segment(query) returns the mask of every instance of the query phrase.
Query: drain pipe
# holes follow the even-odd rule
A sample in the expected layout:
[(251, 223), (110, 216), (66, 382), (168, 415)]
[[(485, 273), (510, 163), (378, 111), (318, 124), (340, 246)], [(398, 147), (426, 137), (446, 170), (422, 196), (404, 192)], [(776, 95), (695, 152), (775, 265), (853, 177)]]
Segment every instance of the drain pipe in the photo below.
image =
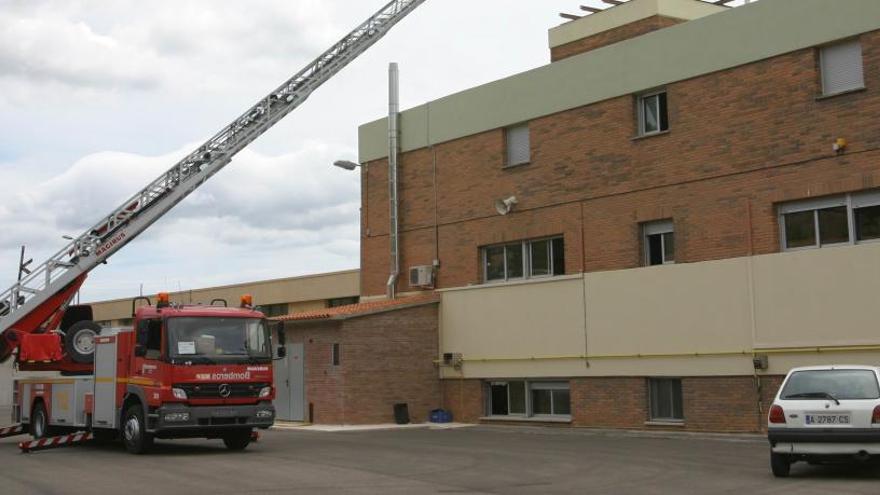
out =
[(388, 299), (396, 299), (396, 284), (399, 277), (399, 262), (398, 177), (399, 129), (399, 72), (397, 63), (391, 63), (389, 67), (389, 113), (388, 124), (389, 146), (388, 164), (390, 213), (389, 222), (390, 257), (390, 274), (386, 286)]

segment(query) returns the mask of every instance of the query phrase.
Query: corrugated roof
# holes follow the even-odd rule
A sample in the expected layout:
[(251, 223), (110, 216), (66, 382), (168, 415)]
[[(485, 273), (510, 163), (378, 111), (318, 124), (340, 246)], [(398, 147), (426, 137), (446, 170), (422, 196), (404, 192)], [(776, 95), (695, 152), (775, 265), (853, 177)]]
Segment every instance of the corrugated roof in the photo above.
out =
[(440, 302), (440, 296), (435, 294), (429, 294), (390, 300), (380, 300), (316, 310), (295, 313), (288, 315), (269, 318), (274, 321), (301, 321), (335, 319), (346, 319), (381, 312)]

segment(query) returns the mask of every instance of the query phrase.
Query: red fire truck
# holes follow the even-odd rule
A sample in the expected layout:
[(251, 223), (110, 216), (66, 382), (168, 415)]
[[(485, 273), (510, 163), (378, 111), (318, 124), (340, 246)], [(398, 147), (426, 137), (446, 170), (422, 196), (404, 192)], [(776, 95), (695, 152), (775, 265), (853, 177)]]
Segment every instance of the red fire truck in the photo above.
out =
[[(15, 387), (14, 416), (38, 439), (63, 433), (87, 430), (97, 438), (121, 438), (128, 451), (139, 454), (149, 449), (154, 438), (220, 438), (231, 450), (242, 450), (249, 445), (255, 428), (269, 428), (274, 422), (274, 397), (270, 333), (262, 313), (252, 310), (247, 297), (240, 308), (211, 305), (183, 306), (170, 304), (167, 294), (160, 294), (157, 305), (146, 305), (136, 309), (133, 328), (95, 328), (98, 335), (93, 338), (93, 374), (17, 380)], [(60, 337), (56, 332), (42, 336), (27, 336), (20, 349), (19, 360), (35, 369), (60, 346)]]
[[(80, 440), (94, 436), (114, 437), (120, 434), (130, 452), (145, 452), (153, 438), (221, 437), (232, 450), (246, 448), (253, 428), (267, 428), (274, 419), (270, 337), (262, 315), (252, 309), (247, 299), (241, 308), (172, 305), (165, 295), (155, 304), (133, 309), (134, 328), (103, 329), (95, 323), (90, 307), (70, 304), (91, 271), (102, 264), (231, 162), (234, 156), (304, 102), (316, 90), (374, 44), (425, 0), (392, 0), (334, 45), (153, 181), (141, 189), (37, 267), (31, 268), (22, 251), (18, 281), (0, 294), (0, 364), (13, 358), (21, 371), (54, 371), (53, 378), (21, 380), (16, 384), (16, 419), (23, 423), (0, 429), (0, 438), (31, 432), (35, 437), (44, 437), (57, 431), (72, 430), (79, 432), (68, 437)], [(56, 437), (50, 441), (36, 440), (38, 448), (68, 443), (69, 438)], [(25, 451), (33, 450), (27, 442), (20, 444)]]

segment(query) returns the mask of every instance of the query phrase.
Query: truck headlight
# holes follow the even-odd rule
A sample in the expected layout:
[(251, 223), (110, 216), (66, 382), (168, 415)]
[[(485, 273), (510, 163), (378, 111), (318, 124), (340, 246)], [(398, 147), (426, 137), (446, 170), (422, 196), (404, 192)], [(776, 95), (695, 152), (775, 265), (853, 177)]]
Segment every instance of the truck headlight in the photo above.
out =
[(260, 419), (266, 419), (270, 418), (274, 416), (274, 412), (270, 409), (263, 409), (265, 410), (260, 410), (256, 413), (256, 417)]
[(174, 398), (182, 400), (186, 400), (188, 398), (187, 394), (183, 389), (177, 388), (172, 388), (172, 393)]
[(168, 413), (164, 414), (163, 418), (165, 422), (184, 422), (189, 421), (190, 417), (189, 412), (174, 412), (172, 413)]
[(270, 396), (272, 391), (272, 387), (271, 386), (267, 386), (262, 388), (259, 393), (259, 397), (261, 398), (265, 398)]

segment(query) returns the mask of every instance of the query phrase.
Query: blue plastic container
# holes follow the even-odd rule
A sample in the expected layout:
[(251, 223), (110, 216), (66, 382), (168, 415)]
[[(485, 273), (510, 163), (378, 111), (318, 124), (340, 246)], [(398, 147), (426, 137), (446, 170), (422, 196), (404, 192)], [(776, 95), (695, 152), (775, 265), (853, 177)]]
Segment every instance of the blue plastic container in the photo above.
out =
[(430, 412), (429, 418), (430, 422), (435, 423), (451, 423), (453, 419), (452, 413), (443, 409), (435, 409)]

